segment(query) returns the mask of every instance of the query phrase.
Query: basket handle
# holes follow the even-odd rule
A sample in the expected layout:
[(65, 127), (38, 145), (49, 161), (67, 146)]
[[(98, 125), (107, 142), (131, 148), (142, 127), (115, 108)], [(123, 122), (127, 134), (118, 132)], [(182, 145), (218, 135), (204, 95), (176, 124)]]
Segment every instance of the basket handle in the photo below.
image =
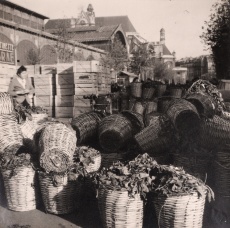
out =
[(228, 168), (220, 164), (219, 162), (215, 161), (215, 163), (219, 165), (221, 167), (225, 169), (230, 170), (230, 168)]

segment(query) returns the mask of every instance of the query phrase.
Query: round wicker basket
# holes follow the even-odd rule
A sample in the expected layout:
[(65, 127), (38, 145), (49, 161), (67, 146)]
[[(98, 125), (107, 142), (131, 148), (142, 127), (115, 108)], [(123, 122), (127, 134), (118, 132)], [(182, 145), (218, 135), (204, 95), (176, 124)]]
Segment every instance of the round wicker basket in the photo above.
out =
[(203, 218), (205, 201), (205, 197), (199, 197), (197, 193), (192, 194), (169, 196), (160, 196), (154, 197), (153, 203), (156, 213), (158, 220), (158, 226), (164, 228), (202, 228), (203, 222)]
[(76, 148), (76, 144), (77, 140), (74, 130), (72, 130), (62, 123), (54, 123), (48, 125), (44, 128), (40, 137), (39, 143), (40, 157), (40, 163), (41, 167), (45, 169), (47, 173), (52, 171), (58, 173), (61, 172), (65, 172), (73, 158), (73, 155)]
[(0, 153), (5, 151), (4, 150), (8, 147), (10, 147), (14, 145), (23, 145), (23, 138), (21, 130), (19, 125), (15, 116), (10, 114), (9, 115), (5, 114), (6, 115), (0, 115), (0, 130), (1, 128), (0, 135)]
[(157, 97), (162, 97), (163, 95), (166, 91), (167, 86), (164, 84), (159, 84), (158, 86), (157, 84), (156, 94), (157, 92)]
[(69, 181), (67, 175), (60, 176), (61, 182), (57, 185), (54, 184), (54, 177), (45, 173), (41, 172), (39, 172), (39, 180), (42, 197), (46, 212), (54, 214), (67, 214), (72, 212), (79, 208), (80, 204), (81, 186), (80, 182), (76, 181)]
[(20, 126), (23, 138), (30, 139), (32, 140), (36, 131), (34, 124), (34, 122), (29, 120), (26, 120), (26, 121), (20, 124), (19, 126)]
[(3, 114), (11, 114), (13, 112), (14, 108), (13, 100), (10, 94), (5, 92), (0, 92), (0, 112), (1, 116)]
[(83, 144), (89, 141), (98, 137), (97, 135), (98, 125), (102, 118), (102, 115), (98, 113), (92, 112), (90, 113), (85, 113), (80, 115), (80, 116), (73, 118), (71, 124), (73, 128), (76, 132), (77, 137), (78, 141), (78, 145)]
[(153, 96), (155, 92), (155, 88), (151, 87), (149, 88), (143, 88), (142, 91), (142, 98), (145, 99), (151, 99)]
[(145, 115), (146, 115), (152, 112), (156, 112), (157, 110), (157, 102), (153, 101), (150, 101), (146, 103), (145, 111)]
[(124, 146), (124, 145), (127, 140), (132, 138), (132, 123), (125, 117), (121, 114), (115, 114), (106, 117), (100, 122), (99, 127), (99, 142), (101, 146), (104, 150), (112, 152), (115, 151)]
[(23, 167), (18, 167), (13, 170), (2, 170), (2, 174), (4, 182), (5, 191), (7, 202), (8, 208), (9, 210), (18, 211), (28, 211), (36, 209), (36, 205), (35, 190), (34, 186), (35, 176), (35, 172), (32, 167), (27, 167), (21, 166)]
[(140, 194), (134, 195), (136, 197), (130, 198), (127, 191), (120, 191), (110, 190), (103, 188), (99, 188), (98, 200), (98, 204), (101, 217), (102, 221), (104, 227), (115, 227), (120, 228), (129, 227), (142, 228), (143, 222), (143, 202), (140, 198)]
[(140, 102), (141, 101), (136, 101), (133, 107), (132, 111), (141, 114), (139, 115), (143, 115), (145, 110), (145, 106), (144, 103)]
[(181, 98), (182, 96), (182, 92), (184, 91), (180, 88), (170, 88), (170, 96), (174, 97), (175, 98)]
[(131, 83), (131, 94), (133, 97), (140, 98), (142, 95), (142, 83), (140, 82), (133, 82), (135, 83)]

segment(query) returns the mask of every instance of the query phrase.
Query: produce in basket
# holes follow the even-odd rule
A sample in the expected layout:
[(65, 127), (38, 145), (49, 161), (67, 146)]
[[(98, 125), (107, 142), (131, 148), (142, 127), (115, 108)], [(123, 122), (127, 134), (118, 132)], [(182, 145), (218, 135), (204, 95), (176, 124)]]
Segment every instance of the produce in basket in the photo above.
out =
[(74, 161), (79, 162), (81, 162), (85, 168), (88, 173), (95, 172), (100, 168), (101, 162), (101, 155), (99, 151), (91, 147), (86, 146), (82, 146), (80, 147), (76, 147), (76, 149), (74, 155)]

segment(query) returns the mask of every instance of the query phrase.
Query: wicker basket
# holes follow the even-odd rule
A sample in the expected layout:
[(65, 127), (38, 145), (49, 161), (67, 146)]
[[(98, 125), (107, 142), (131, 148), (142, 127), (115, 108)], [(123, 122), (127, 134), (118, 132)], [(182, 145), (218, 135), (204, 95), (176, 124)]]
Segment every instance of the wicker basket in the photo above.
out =
[(151, 87), (149, 88), (143, 88), (142, 91), (142, 98), (145, 99), (151, 99), (153, 97), (155, 90), (155, 88)]
[(190, 101), (197, 109), (197, 110), (199, 113), (199, 114), (207, 117), (210, 118), (214, 116), (216, 111), (217, 106), (214, 100), (211, 96), (204, 95), (199, 93), (195, 93), (193, 94), (189, 94), (186, 98), (186, 100)]
[(80, 115), (80, 116), (73, 118), (71, 124), (73, 128), (76, 132), (77, 137), (78, 141), (78, 145), (80, 145), (88, 142), (89, 141), (98, 137), (97, 135), (98, 125), (102, 118), (101, 114), (93, 112), (89, 113), (85, 113)]
[(10, 147), (16, 145), (23, 145), (23, 138), (21, 130), (16, 118), (14, 115), (10, 115), (4, 114), (6, 115), (0, 115), (0, 153), (5, 151), (4, 150), (8, 147)]
[(34, 124), (35, 129), (39, 128), (44, 122), (48, 121), (48, 114), (44, 113), (36, 114), (37, 113), (32, 113), (31, 116), (32, 116), (32, 120)]
[(224, 149), (216, 153), (216, 159), (214, 162), (214, 171), (215, 189), (215, 193), (222, 197), (230, 197), (230, 158), (229, 147), (228, 149)]
[(25, 167), (21, 166), (23, 167), (17, 167), (16, 169), (12, 170), (8, 170), (2, 171), (2, 175), (3, 177), (5, 190), (7, 201), (8, 208), (9, 210), (18, 211), (28, 211), (36, 209), (36, 205), (35, 190), (34, 186), (35, 176), (35, 172), (32, 167)]
[(158, 98), (157, 105), (157, 111), (161, 113), (165, 113), (167, 110), (171, 101), (172, 101), (172, 98), (168, 97), (160, 97), (162, 98)]
[(186, 154), (174, 154), (174, 165), (178, 167), (183, 167), (186, 172), (200, 179), (204, 182), (207, 180), (208, 169), (210, 164), (211, 158), (211, 156), (208, 157), (208, 156), (192, 154), (184, 155)]
[(174, 97), (175, 98), (181, 98), (182, 96), (182, 92), (184, 91), (180, 88), (170, 88), (170, 96)]
[(140, 98), (142, 95), (142, 83), (140, 82), (133, 82), (135, 83), (131, 83), (131, 94), (133, 97)]
[(198, 130), (200, 123), (200, 118), (195, 106), (189, 102), (183, 99), (176, 99), (178, 100), (174, 100), (170, 103), (166, 113), (178, 131), (183, 134), (188, 134), (186, 135), (192, 134)]
[(230, 122), (216, 115), (211, 119), (202, 119), (201, 123), (200, 132), (200, 145), (205, 148), (212, 149), (223, 147), (223, 145), (228, 144), (230, 139)]
[(202, 228), (203, 222), (203, 218), (205, 201), (205, 197), (199, 197), (197, 192), (193, 194), (189, 194), (176, 196), (160, 196), (154, 197), (153, 202), (156, 213), (158, 220), (158, 226), (164, 228)]
[(154, 156), (158, 153), (166, 150), (172, 147), (172, 138), (173, 132), (169, 130), (171, 126), (163, 126), (161, 119), (161, 116), (155, 116), (155, 118), (152, 118), (151, 125), (148, 126), (142, 130), (142, 131), (135, 135), (135, 140), (137, 143), (142, 152), (148, 152), (150, 156)]
[(163, 84), (159, 84), (158, 86), (157, 84), (156, 94), (157, 92), (157, 97), (162, 97), (166, 91), (167, 85)]
[(76, 143), (77, 141), (76, 136), (74, 130), (69, 129), (65, 124), (59, 123), (54, 123), (48, 125), (44, 128), (40, 137), (39, 143), (40, 157), (40, 163), (41, 167), (45, 169), (47, 173), (48, 172), (52, 171), (57, 173), (66, 171), (69, 165), (72, 160), (74, 152), (76, 148)]
[(102, 221), (104, 227), (113, 227), (120, 228), (129, 227), (142, 228), (143, 220), (143, 203), (141, 199), (139, 194), (135, 195), (135, 197), (131, 198), (128, 196), (128, 192), (126, 191), (120, 191), (110, 190), (103, 188), (99, 188), (98, 203), (100, 213)]
[(14, 108), (13, 100), (10, 94), (5, 92), (0, 92), (0, 112), (1, 116), (3, 114), (11, 114), (13, 112)]
[(144, 127), (143, 116), (138, 113), (130, 111), (124, 111), (120, 113), (127, 118), (132, 124), (133, 133), (134, 135), (141, 131)]
[(133, 107), (132, 111), (140, 114), (141, 115), (145, 114), (144, 113), (145, 108), (144, 103), (140, 102), (141, 101), (136, 101)]
[(80, 204), (81, 185), (79, 181), (69, 181), (67, 175), (67, 174), (63, 176), (60, 176), (61, 181), (58, 185), (54, 184), (54, 177), (45, 173), (41, 172), (39, 172), (39, 180), (42, 197), (46, 212), (54, 214), (67, 214), (72, 212), (79, 208)]
[(127, 118), (120, 114), (116, 114), (105, 117), (100, 123), (99, 126), (99, 142), (101, 146), (103, 149), (111, 152), (116, 151), (120, 148), (121, 148), (125, 145), (126, 141), (132, 138), (132, 124)]
[(32, 140), (34, 136), (34, 135), (36, 132), (36, 130), (34, 126), (34, 122), (29, 120), (26, 120), (26, 121), (20, 124), (19, 126), (20, 126), (23, 138), (30, 139)]
[(150, 101), (146, 103), (145, 110), (145, 115), (150, 113), (153, 112), (157, 112), (157, 102), (153, 101)]
[(163, 115), (164, 115), (164, 114), (156, 112), (153, 112), (146, 114), (144, 120), (145, 126), (148, 126), (152, 124), (153, 123), (154, 124), (156, 118), (158, 118)]

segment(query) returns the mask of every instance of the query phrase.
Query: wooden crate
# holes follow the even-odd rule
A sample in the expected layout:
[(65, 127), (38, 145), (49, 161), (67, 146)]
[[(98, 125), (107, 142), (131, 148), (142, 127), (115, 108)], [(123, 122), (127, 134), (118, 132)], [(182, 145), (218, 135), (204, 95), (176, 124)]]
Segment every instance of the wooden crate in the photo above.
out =
[(74, 74), (72, 73), (68, 73), (70, 74), (56, 74), (56, 85), (73, 85), (74, 83)]
[(55, 106), (58, 107), (72, 107), (76, 106), (81, 107), (90, 107), (90, 100), (88, 99), (84, 99), (83, 96), (75, 96), (77, 95), (69, 96), (60, 96), (56, 95), (55, 98)]
[(54, 65), (42, 65), (41, 68), (41, 74), (45, 75), (48, 74), (54, 74), (52, 75), (56, 74), (56, 64)]
[(75, 86), (75, 95), (86, 95), (97, 94), (98, 93), (98, 89), (96, 88), (80, 88)]
[(53, 106), (55, 102), (55, 97), (53, 96), (49, 96), (37, 95), (35, 96), (34, 97), (34, 102), (35, 106), (42, 106), (51, 107)]
[(74, 107), (74, 110), (73, 117), (76, 117), (84, 113), (91, 112), (92, 111), (91, 107)]
[(8, 92), (9, 86), (10, 85), (1, 85), (0, 83), (0, 92)]
[(98, 75), (97, 77), (98, 73), (74, 73), (74, 81), (75, 85), (77, 83), (81, 84), (84, 83), (95, 83), (95, 80), (96, 82)]
[(80, 116), (79, 115), (84, 113), (89, 112), (92, 110), (90, 107), (55, 107), (55, 118), (72, 118), (76, 116)]
[(48, 96), (54, 95), (54, 87), (51, 85), (35, 85), (35, 95), (39, 95)]
[(34, 75), (33, 76), (33, 81), (35, 86), (42, 85), (40, 86), (45, 85), (43, 86), (53, 85), (54, 83), (55, 82), (52, 74), (45, 74), (47, 75), (40, 74), (36, 74)]
[[(26, 65), (25, 68), (26, 66), (28, 75), (40, 74), (40, 66), (38, 65)], [(18, 67), (19, 69), (19, 66)]]
[(4, 75), (0, 74), (0, 85), (4, 85), (9, 86), (10, 82), (12, 79), (12, 78), (6, 75)]
[(71, 63), (58, 63), (56, 66), (56, 74), (69, 74), (73, 73), (73, 64)]
[(61, 96), (68, 95), (74, 95), (75, 91), (74, 84), (70, 85), (56, 85), (56, 93), (54, 94), (59, 95), (63, 95)]
[(99, 61), (95, 60), (91, 60), (93, 61), (74, 61), (73, 64), (73, 71), (74, 73), (81, 72), (99, 72), (101, 71), (101, 67), (99, 63)]

